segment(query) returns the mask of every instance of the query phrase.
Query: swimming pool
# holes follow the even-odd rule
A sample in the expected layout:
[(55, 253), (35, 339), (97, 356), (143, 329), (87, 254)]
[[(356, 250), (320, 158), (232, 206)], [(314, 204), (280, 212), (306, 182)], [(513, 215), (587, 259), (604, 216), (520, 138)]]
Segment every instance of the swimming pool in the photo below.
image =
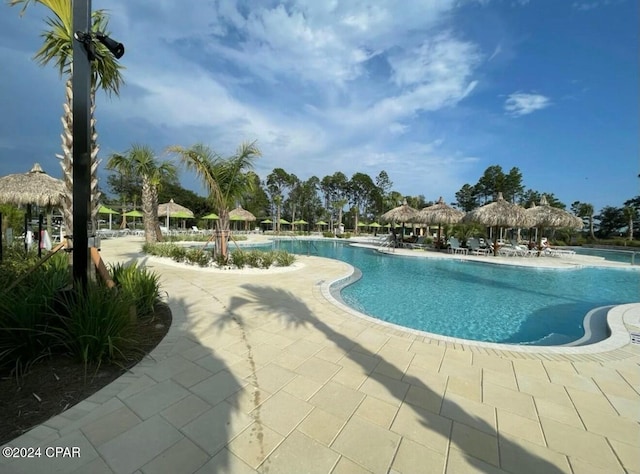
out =
[(639, 301), (640, 271), (602, 268), (550, 269), (498, 265), (464, 260), (416, 258), (382, 254), (373, 250), (354, 247), (338, 242), (316, 241), (311, 244), (304, 241), (284, 241), (277, 244), (279, 248), (298, 254), (313, 254), (345, 261), (362, 271), (362, 278), (343, 288), (340, 293), (344, 302), (358, 311), (381, 320), (411, 328), (457, 338), (499, 343), (541, 345), (559, 345), (569, 343), (583, 336), (583, 320), (587, 312), (595, 307)]
[[(577, 254), (582, 255), (601, 257), (607, 260), (626, 263), (632, 263), (632, 260), (636, 265), (640, 264), (640, 249), (628, 250), (610, 249), (575, 247), (571, 247)], [(634, 253), (636, 254), (634, 259)]]

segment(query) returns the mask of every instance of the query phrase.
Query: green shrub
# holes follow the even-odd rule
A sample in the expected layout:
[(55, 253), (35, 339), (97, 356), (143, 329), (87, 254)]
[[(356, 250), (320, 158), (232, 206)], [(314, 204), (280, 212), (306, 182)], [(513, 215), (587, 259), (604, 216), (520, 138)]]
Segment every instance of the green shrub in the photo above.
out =
[(333, 232), (325, 231), (326, 232), (322, 232), (323, 237), (328, 238), (334, 238), (335, 236)]
[(185, 261), (191, 264), (196, 264), (202, 267), (204, 267), (208, 265), (210, 261), (210, 257), (209, 253), (201, 249), (187, 249), (185, 255)]
[(281, 267), (291, 266), (294, 263), (296, 258), (295, 255), (289, 253), (285, 251), (280, 250), (275, 252), (275, 260), (277, 265)]
[(186, 259), (187, 249), (183, 247), (179, 246), (174, 246), (169, 249), (169, 255), (167, 255), (175, 261), (178, 262), (182, 262)]
[(139, 267), (135, 262), (129, 265), (124, 265), (120, 263), (111, 266), (111, 274), (113, 279), (126, 301), (132, 302), (135, 306), (137, 315), (143, 317), (147, 317), (154, 314), (155, 305), (160, 302), (160, 288), (159, 277), (154, 273), (143, 267)]
[(276, 260), (276, 256), (274, 251), (263, 252), (257, 251), (262, 254), (261, 257), (259, 264), (260, 262), (260, 268), (269, 269)]
[(261, 266), (262, 256), (262, 252), (254, 249), (255, 250), (250, 250), (245, 252), (246, 264), (251, 267), (258, 268)]
[(0, 368), (9, 368), (18, 375), (26, 370), (30, 364), (49, 354), (54, 341), (50, 331), (51, 326), (59, 324), (49, 310), (50, 303), (56, 294), (69, 283), (68, 256), (64, 254), (56, 254), (40, 267), (27, 274), (27, 270), (33, 270), (19, 264), (13, 267), (13, 278), (24, 277), (14, 288), (0, 293)]
[(231, 263), (240, 269), (244, 268), (247, 263), (247, 259), (246, 252), (242, 250), (238, 249), (231, 252)]
[(52, 345), (52, 339), (48, 332), (49, 319), (43, 309), (43, 299), (38, 294), (22, 291), (16, 291), (9, 294), (3, 293), (0, 297), (0, 369), (10, 368), (12, 373), (19, 375), (28, 369), (29, 365), (48, 354)]
[(130, 315), (131, 303), (126, 300), (126, 293), (116, 291), (94, 282), (89, 282), (85, 291), (72, 290), (62, 293), (56, 300), (57, 311), (61, 326), (52, 330), (59, 345), (86, 365), (95, 364), (125, 358), (124, 352), (136, 347), (136, 341), (132, 339), (133, 319)]

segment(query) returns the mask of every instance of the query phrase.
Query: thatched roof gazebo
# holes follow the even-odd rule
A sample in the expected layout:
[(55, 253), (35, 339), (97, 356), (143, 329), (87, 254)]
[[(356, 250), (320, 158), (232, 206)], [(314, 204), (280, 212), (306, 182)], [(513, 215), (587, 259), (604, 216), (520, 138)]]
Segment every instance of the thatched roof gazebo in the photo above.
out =
[(464, 218), (465, 213), (450, 206), (444, 202), (442, 197), (440, 197), (436, 204), (426, 207), (419, 211), (415, 219), (416, 222), (428, 225), (438, 225), (438, 232), (437, 239), (440, 243), (441, 226), (444, 225), (457, 224)]
[(173, 217), (177, 213), (183, 213), (177, 216), (188, 215), (188, 218), (193, 218), (194, 214), (191, 210), (183, 206), (176, 203), (171, 199), (168, 203), (158, 204), (158, 217)]
[(562, 227), (581, 229), (584, 225), (582, 219), (562, 209), (550, 206), (545, 195), (543, 195), (538, 206), (532, 207), (526, 210), (527, 215), (532, 219), (534, 227), (557, 228)]
[(382, 222), (389, 223), (402, 223), (413, 222), (417, 216), (419, 211), (417, 209), (410, 207), (405, 199), (402, 205), (392, 209), (383, 214), (380, 219)]
[(496, 228), (494, 236), (494, 255), (497, 255), (498, 246), (497, 243), (498, 235), (497, 228), (522, 227), (531, 227), (533, 223), (531, 219), (524, 208), (518, 205), (505, 201), (501, 192), (499, 192), (496, 201), (473, 210), (466, 214), (462, 220), (464, 222), (475, 222), (490, 227)]
[(175, 203), (172, 198), (168, 203), (158, 204), (158, 217), (166, 217), (166, 227), (169, 228), (169, 219), (172, 217), (185, 219), (188, 218), (194, 218), (194, 213), (189, 209), (179, 204)]
[(428, 225), (443, 224), (455, 224), (461, 221), (465, 214), (464, 212), (456, 209), (448, 205), (444, 202), (442, 197), (440, 197), (436, 204), (424, 208), (418, 212), (415, 222), (423, 223)]
[(237, 207), (229, 212), (229, 219), (237, 221), (247, 221), (247, 222), (256, 220), (256, 218), (251, 212), (246, 210), (242, 208), (239, 204)]
[(229, 221), (245, 221), (245, 228), (248, 222), (256, 221), (256, 217), (249, 211), (243, 209), (241, 205), (238, 205), (237, 207), (229, 212)]
[(41, 207), (57, 207), (62, 205), (64, 194), (64, 184), (62, 180), (54, 178), (46, 174), (38, 163), (35, 163), (30, 171), (26, 173), (14, 174), (8, 175), (0, 178), (0, 202), (18, 205), (30, 205), (35, 204)]
[[(47, 208), (49, 212), (49, 217), (46, 222), (50, 232), (52, 232), (51, 223), (51, 209), (55, 207), (61, 207), (63, 203), (65, 192), (64, 182), (60, 180), (47, 175), (39, 164), (35, 163), (29, 172), (9, 175), (0, 178), (0, 202), (11, 204), (18, 206), (26, 205), (27, 209), (25, 220), (25, 225), (24, 232), (26, 237), (31, 216), (31, 206), (34, 204), (38, 206)], [(42, 249), (39, 245), (39, 254)], [(25, 239), (25, 248), (26, 250), (27, 244)]]
[[(401, 240), (404, 238), (404, 224), (414, 222), (418, 214), (418, 210), (408, 205), (407, 201), (405, 199), (402, 205), (388, 211), (380, 217), (380, 221), (390, 224), (400, 223), (402, 228)], [(395, 231), (393, 231), (394, 237), (395, 235)]]
[(541, 246), (542, 229), (547, 228), (558, 228), (563, 227), (581, 230), (584, 224), (581, 218), (570, 213), (562, 209), (553, 207), (549, 205), (545, 195), (543, 195), (538, 206), (533, 206), (525, 211), (527, 215), (531, 220), (531, 226), (539, 229), (538, 236), (538, 241), (537, 243), (539, 250)]

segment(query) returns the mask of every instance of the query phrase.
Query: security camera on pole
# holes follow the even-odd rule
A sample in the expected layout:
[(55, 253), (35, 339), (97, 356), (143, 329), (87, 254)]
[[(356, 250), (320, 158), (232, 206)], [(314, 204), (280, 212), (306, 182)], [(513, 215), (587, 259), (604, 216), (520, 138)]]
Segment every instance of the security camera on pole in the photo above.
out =
[(118, 59), (124, 54), (124, 46), (101, 33), (91, 34), (91, 0), (73, 0), (73, 28), (75, 41), (73, 43), (73, 71), (72, 75), (73, 105), (73, 223), (72, 231), (73, 253), (73, 284), (85, 288), (88, 280), (89, 252), (88, 226), (90, 217), (91, 193), (91, 157), (90, 116), (91, 62), (97, 58), (93, 42), (95, 38), (106, 46), (109, 51)]

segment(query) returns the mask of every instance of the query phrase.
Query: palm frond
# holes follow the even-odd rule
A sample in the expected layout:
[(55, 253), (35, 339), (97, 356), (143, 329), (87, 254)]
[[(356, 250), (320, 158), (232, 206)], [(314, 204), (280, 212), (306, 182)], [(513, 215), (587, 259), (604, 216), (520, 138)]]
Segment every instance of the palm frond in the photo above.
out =
[(219, 184), (220, 182), (217, 175), (216, 170), (222, 160), (215, 152), (205, 145), (201, 144), (197, 144), (188, 149), (181, 146), (172, 146), (167, 149), (168, 152), (176, 154), (187, 170), (192, 171), (199, 175), (209, 192), (210, 196), (216, 205), (220, 206), (224, 201), (224, 195)]

